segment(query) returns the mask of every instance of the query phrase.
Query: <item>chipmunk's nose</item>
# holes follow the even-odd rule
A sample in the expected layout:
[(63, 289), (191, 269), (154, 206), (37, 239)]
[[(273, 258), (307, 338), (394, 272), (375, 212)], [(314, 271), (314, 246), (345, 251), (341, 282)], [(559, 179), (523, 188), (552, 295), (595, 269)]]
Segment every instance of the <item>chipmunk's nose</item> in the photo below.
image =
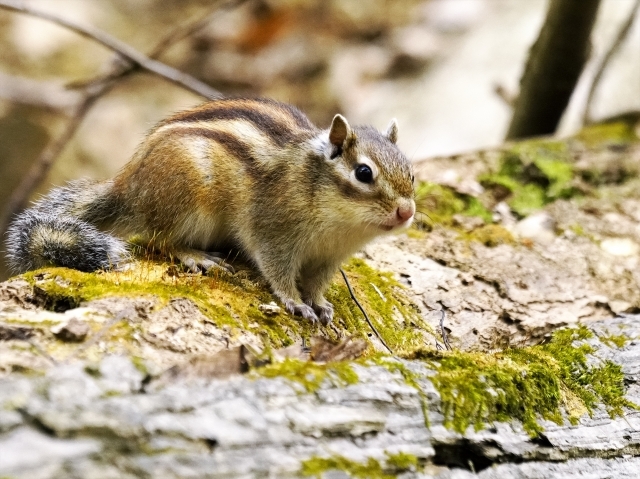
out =
[(403, 204), (397, 208), (396, 213), (397, 218), (402, 222), (404, 222), (412, 218), (415, 213), (415, 204), (413, 200), (411, 200), (408, 202)]

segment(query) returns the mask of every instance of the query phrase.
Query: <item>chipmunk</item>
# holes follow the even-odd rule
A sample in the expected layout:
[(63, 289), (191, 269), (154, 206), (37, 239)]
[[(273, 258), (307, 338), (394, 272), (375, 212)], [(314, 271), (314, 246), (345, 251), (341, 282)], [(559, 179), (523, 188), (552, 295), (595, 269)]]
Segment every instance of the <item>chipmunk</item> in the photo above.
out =
[(384, 135), (370, 126), (351, 126), (342, 115), (335, 115), (329, 129), (319, 130), (298, 108), (268, 99), (221, 99), (176, 114), (153, 127), (131, 159), (113, 179), (100, 182), (85, 180), (73, 181), (41, 198), (33, 207), (19, 214), (8, 230), (7, 251), (10, 265), (17, 273), (54, 264), (85, 271), (113, 268), (130, 260), (126, 239), (132, 236), (166, 242), (186, 269), (197, 272), (226, 266), (220, 256), (208, 252), (231, 246), (241, 250), (258, 268), (289, 313), (327, 324), (333, 319), (333, 306), (323, 297), (331, 279), (343, 261), (375, 237), (411, 225), (415, 211), (412, 165), (396, 145), (398, 129), (396, 120), (391, 121)]

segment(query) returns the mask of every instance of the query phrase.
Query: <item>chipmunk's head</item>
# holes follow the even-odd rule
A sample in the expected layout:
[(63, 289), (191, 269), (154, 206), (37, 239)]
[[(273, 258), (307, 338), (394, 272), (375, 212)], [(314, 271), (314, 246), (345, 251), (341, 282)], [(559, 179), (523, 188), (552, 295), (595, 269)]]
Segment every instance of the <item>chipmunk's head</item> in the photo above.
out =
[(351, 127), (343, 116), (336, 115), (328, 132), (328, 142), (325, 163), (329, 165), (329, 180), (335, 188), (332, 208), (337, 215), (353, 226), (358, 225), (372, 236), (407, 227), (412, 223), (416, 208), (414, 198), (412, 165), (396, 145), (398, 130), (397, 122), (394, 118), (387, 128), (386, 132), (382, 133), (369, 126), (359, 126)]

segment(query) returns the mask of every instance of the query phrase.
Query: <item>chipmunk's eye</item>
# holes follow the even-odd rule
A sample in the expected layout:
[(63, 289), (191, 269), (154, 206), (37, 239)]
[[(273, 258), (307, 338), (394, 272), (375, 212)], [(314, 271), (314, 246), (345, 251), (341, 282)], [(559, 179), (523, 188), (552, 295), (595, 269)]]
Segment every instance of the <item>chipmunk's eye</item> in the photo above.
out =
[(413, 174), (411, 177), (412, 184), (413, 183), (415, 182), (415, 178)]
[(361, 164), (356, 168), (355, 173), (356, 178), (361, 182), (366, 183), (373, 183), (373, 173), (371, 169), (368, 165)]

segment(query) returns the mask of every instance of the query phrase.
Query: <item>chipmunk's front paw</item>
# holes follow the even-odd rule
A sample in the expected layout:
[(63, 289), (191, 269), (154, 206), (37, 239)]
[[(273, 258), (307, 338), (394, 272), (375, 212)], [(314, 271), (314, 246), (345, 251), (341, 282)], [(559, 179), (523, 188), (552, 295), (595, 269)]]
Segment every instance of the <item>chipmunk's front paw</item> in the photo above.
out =
[(333, 319), (334, 313), (334, 309), (331, 303), (327, 302), (321, 306), (316, 304), (313, 304), (314, 311), (317, 315), (320, 321), (324, 325), (329, 325)]
[(315, 323), (319, 320), (318, 316), (312, 307), (306, 304), (302, 303), (296, 303), (293, 299), (284, 300), (285, 308), (290, 314), (302, 316), (302, 317)]

